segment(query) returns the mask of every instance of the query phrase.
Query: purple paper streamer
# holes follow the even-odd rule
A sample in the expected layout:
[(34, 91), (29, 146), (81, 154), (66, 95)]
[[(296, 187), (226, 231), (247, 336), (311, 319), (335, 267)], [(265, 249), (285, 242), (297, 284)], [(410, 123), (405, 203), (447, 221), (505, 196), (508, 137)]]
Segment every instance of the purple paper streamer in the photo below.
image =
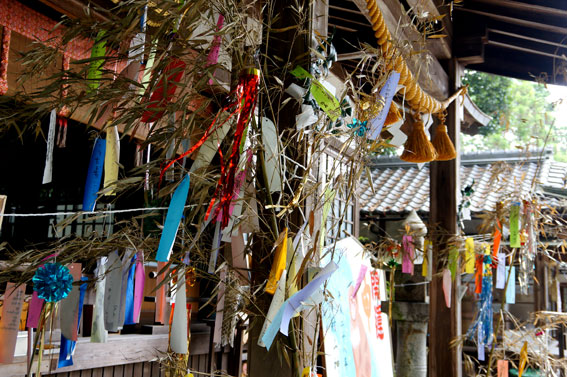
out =
[[(207, 57), (207, 66), (217, 64), (221, 41), (221, 34), (217, 33), (214, 38), (212, 43), (212, 47)], [(218, 32), (222, 29), (224, 22), (224, 16), (221, 14), (219, 14), (217, 25), (217, 32)], [(209, 79), (209, 85), (213, 85), (213, 79)], [(214, 72), (213, 75), (214, 78)]]
[(402, 272), (413, 275), (414, 271), (413, 258), (414, 260), (414, 248), (412, 236), (404, 235), (402, 242), (403, 246), (402, 265)]
[(361, 265), (358, 277), (352, 294), (352, 298), (355, 298), (362, 282), (364, 280), (368, 267), (365, 265)]
[(368, 134), (370, 139), (374, 140), (378, 139), (384, 124), (392, 102), (392, 100), (397, 90), (397, 86), (400, 78), (400, 73), (393, 70), (380, 92), (380, 96), (384, 99), (384, 106), (378, 116), (370, 121), (370, 129)]
[(29, 305), (27, 320), (26, 325), (27, 328), (37, 328), (44, 302), (44, 300), (39, 298), (37, 293), (38, 292), (34, 291)]

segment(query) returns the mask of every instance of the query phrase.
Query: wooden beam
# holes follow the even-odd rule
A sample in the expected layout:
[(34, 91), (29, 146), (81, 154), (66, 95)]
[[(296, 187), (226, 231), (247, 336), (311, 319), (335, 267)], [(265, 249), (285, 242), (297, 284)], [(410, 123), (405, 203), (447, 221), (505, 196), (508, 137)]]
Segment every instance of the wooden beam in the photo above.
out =
[(565, 55), (561, 55), (553, 54), (533, 49), (523, 47), (490, 40), (489, 39), (488, 44), (490, 45), (502, 48), (510, 49), (527, 53), (539, 55), (562, 60), (567, 61), (567, 57)]
[[(438, 377), (462, 377), (462, 363), (461, 346), (451, 347), (451, 341), (461, 334), (461, 307), (459, 298), (460, 274), (457, 272), (452, 288), (451, 309), (447, 308), (445, 303), (441, 273), (443, 268), (439, 251), (447, 244), (452, 235), (457, 234), (457, 194), (459, 190), (459, 174), (460, 158), (458, 154), (456, 159), (449, 161), (433, 161), (430, 166), (430, 224), (439, 227), (443, 235), (437, 234), (433, 242), (434, 246), (432, 265), (432, 276), (430, 293), (428, 375)], [(448, 133), (455, 146), (456, 150), (460, 152), (460, 132), (461, 120), (456, 100), (449, 106), (447, 119)], [(450, 66), (451, 89), (456, 90), (460, 83), (462, 68), (456, 59), (452, 59)]]
[(109, 18), (108, 18), (99, 12), (89, 7), (85, 4), (77, 0), (40, 0), (41, 2), (50, 7), (58, 12), (63, 14), (73, 19), (79, 19), (87, 17), (87, 13), (94, 18), (99, 21), (109, 21)]
[[(428, 71), (423, 74), (418, 74), (423, 66), (423, 56), (415, 55), (415, 61), (407, 61), (408, 65), (413, 74), (418, 77), (418, 82), (422, 89), (438, 99), (443, 100), (449, 96), (449, 91), (447, 85), (448, 79), (446, 73), (438, 60), (438, 55), (446, 55), (445, 53), (435, 52), (432, 51), (432, 58), (427, 65)], [(411, 28), (400, 28), (399, 25), (402, 24), (412, 23), (408, 16), (400, 9), (400, 3), (395, 0), (378, 0), (377, 3), (383, 16), (389, 31), (394, 39), (400, 41), (409, 41), (413, 43), (415, 51), (423, 50), (423, 46), (419, 44), (421, 36), (417, 31)], [(370, 17), (367, 9), (365, 0), (352, 0), (364, 16), (370, 21)], [(431, 50), (432, 44), (430, 40), (427, 44), (428, 49)], [(450, 47), (448, 47), (447, 58), (451, 56)], [(443, 43), (450, 43), (446, 39)], [(444, 40), (445, 38), (439, 39)]]
[(503, 7), (526, 12), (539, 14), (543, 15), (547, 15), (563, 17), (567, 17), (567, 10), (543, 6), (521, 2), (510, 0), (473, 0), (473, 2), (482, 3), (496, 6)]
[(540, 30), (562, 34), (567, 34), (567, 28), (553, 25), (544, 24), (537, 22), (496, 14), (484, 11), (477, 10), (460, 7), (455, 9), (456, 11), (460, 11), (479, 15), (504, 22)]
[(499, 34), (511, 37), (530, 41), (538, 43), (545, 44), (561, 48), (567, 48), (567, 45), (564, 44), (538, 38), (536, 38), (525, 35), (510, 32), (497, 29), (488, 28), (487, 31), (490, 33)]

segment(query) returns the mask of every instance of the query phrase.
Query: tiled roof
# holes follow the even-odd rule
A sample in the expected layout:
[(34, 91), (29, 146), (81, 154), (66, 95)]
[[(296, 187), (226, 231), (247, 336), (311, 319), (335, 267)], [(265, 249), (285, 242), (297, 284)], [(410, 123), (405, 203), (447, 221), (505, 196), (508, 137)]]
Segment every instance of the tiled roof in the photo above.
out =
[[(470, 185), (474, 181), (474, 192), (471, 198), (471, 211), (478, 212), (494, 210), (497, 202), (507, 195), (512, 194), (519, 198), (527, 198), (534, 179), (537, 184), (537, 195), (544, 196), (547, 204), (554, 206), (563, 206), (567, 196), (567, 164), (552, 160), (552, 151), (533, 151), (527, 158), (524, 152), (498, 151), (469, 154), (461, 156), (461, 188)], [(359, 194), (361, 210), (368, 213), (405, 212), (413, 210), (429, 212), (429, 163), (419, 169), (417, 165), (405, 162), (396, 157), (378, 157), (369, 164), (374, 190), (370, 188), (369, 180), (364, 174), (361, 181)]]

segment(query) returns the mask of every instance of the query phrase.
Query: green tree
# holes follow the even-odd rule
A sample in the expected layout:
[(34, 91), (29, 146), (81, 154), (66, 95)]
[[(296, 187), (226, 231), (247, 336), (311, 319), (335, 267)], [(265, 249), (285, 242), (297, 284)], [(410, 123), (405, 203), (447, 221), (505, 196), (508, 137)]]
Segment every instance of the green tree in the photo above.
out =
[(492, 121), (486, 126), (480, 129), (480, 135), (473, 137), (463, 137), (464, 150), (493, 149), (511, 149), (517, 146), (548, 147), (556, 147), (554, 138), (546, 138), (553, 120), (552, 114), (553, 106), (548, 100), (549, 93), (545, 86), (536, 83), (473, 71), (466, 71), (463, 83), (469, 85), (469, 95), (482, 111), (493, 117)]

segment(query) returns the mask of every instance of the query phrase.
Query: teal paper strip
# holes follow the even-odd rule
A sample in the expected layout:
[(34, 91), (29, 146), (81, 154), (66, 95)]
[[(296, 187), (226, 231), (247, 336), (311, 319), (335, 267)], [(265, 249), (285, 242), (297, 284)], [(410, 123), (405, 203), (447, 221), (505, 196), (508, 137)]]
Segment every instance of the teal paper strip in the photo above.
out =
[(177, 232), (180, 224), (188, 194), (190, 183), (190, 177), (188, 173), (181, 183), (176, 189), (172, 197), (168, 210), (164, 226), (157, 253), (156, 260), (162, 262), (167, 262), (169, 259)]

